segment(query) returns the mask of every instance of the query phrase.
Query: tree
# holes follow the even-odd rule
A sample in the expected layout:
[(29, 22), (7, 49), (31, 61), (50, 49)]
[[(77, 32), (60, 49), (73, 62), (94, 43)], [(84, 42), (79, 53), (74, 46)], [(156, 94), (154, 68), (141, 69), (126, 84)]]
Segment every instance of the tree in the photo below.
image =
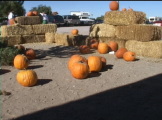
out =
[(42, 5), (37, 6), (39, 7), (34, 7), (29, 11), (38, 11), (39, 13), (44, 12), (48, 15), (51, 15), (52, 13), (51, 7), (50, 6)]
[(23, 16), (25, 14), (25, 10), (23, 6), (24, 1), (0, 1), (0, 16), (5, 17), (7, 17), (9, 12), (12, 10), (13, 10), (15, 15), (19, 16)]
[(104, 20), (104, 16), (102, 14), (101, 17), (97, 17), (96, 20)]

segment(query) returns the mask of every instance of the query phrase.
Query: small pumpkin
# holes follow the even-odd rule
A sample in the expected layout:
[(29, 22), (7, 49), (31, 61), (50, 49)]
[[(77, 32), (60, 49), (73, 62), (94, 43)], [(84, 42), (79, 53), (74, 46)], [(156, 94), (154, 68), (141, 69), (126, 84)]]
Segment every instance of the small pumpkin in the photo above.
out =
[(123, 54), (123, 59), (126, 61), (134, 61), (136, 59), (136, 55), (135, 52), (128, 51)]
[(38, 79), (36, 72), (32, 70), (22, 70), (18, 72), (16, 76), (17, 82), (21, 85), (26, 87), (30, 87), (35, 85), (37, 83)]
[(33, 16), (33, 14), (34, 16), (33, 11), (29, 11), (27, 14), (27, 16)]
[(78, 29), (72, 29), (71, 32), (72, 35), (78, 35), (79, 32)]
[(31, 49), (27, 49), (25, 52), (25, 54), (29, 60), (35, 59), (36, 58), (36, 54), (35, 50), (34, 50), (30, 48)]
[(106, 67), (107, 61), (105, 57), (100, 57), (102, 64), (102, 68)]
[(104, 43), (99, 43), (98, 48), (98, 52), (101, 54), (106, 54), (107, 53), (109, 49), (108, 44)]
[(109, 50), (110, 51), (114, 51), (115, 53), (118, 49), (118, 43), (114, 41), (110, 41), (108, 42)]
[(100, 57), (98, 56), (90, 56), (88, 57), (88, 61), (89, 71), (92, 72), (100, 72), (102, 68), (102, 62)]
[(15, 19), (13, 18), (11, 19), (9, 19), (9, 25), (14, 25), (15, 23)]
[(79, 48), (80, 53), (85, 54), (91, 53), (90, 52), (90, 47), (89, 47), (86, 45), (81, 45)]
[(84, 79), (88, 76), (89, 72), (89, 67), (87, 63), (83, 61), (78, 61), (73, 63), (73, 68), (71, 69), (71, 73), (74, 78), (80, 79)]
[(127, 11), (127, 9), (125, 8), (123, 8), (122, 11)]
[(133, 11), (133, 9), (131, 8), (129, 8), (128, 11)]
[(32, 12), (34, 16), (38, 16), (38, 11), (32, 11)]
[(25, 55), (23, 55), (19, 54), (15, 56), (14, 61), (14, 67), (18, 69), (26, 69), (28, 67), (29, 63), (29, 61)]
[(73, 63), (80, 61), (88, 63), (88, 60), (84, 57), (77, 54), (73, 55), (72, 55), (69, 60), (68, 63), (68, 68), (70, 71), (73, 67)]
[(91, 49), (98, 49), (99, 42), (94, 42), (96, 43), (92, 43), (90, 46)]
[(128, 51), (126, 48), (121, 48), (117, 50), (115, 54), (116, 57), (119, 58), (123, 58), (123, 54)]
[(117, 1), (114, 1), (110, 2), (109, 6), (110, 10), (114, 11), (119, 9), (119, 3)]

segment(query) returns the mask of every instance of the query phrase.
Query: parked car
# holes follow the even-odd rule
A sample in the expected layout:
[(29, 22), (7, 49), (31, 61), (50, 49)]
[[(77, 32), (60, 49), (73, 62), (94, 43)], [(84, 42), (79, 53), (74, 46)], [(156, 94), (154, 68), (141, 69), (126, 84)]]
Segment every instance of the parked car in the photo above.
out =
[(158, 26), (162, 26), (162, 20), (158, 21), (153, 22), (153, 25)]
[(63, 17), (60, 15), (48, 15), (49, 23), (53, 23), (57, 25), (58, 26), (63, 26), (65, 23)]
[(65, 23), (66, 26), (73, 25), (79, 25), (80, 23), (80, 21), (79, 16), (73, 15), (63, 15), (63, 16)]

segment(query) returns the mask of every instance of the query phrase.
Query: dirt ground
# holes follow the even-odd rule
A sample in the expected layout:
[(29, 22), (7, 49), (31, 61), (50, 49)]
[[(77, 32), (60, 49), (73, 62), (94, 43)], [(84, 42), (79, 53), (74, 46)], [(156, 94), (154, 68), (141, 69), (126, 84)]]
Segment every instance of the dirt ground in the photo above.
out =
[(87, 58), (92, 55), (104, 56), (107, 60), (107, 67), (99, 73), (90, 74), (86, 79), (79, 80), (72, 77), (67, 67), (67, 63), (71, 55), (79, 53), (78, 49), (73, 47), (60, 46), (56, 46), (56, 44), (38, 43), (23, 44), (27, 48), (32, 48), (36, 50), (37, 54), (37, 59), (31, 60), (28, 69), (34, 70), (38, 76), (38, 84), (32, 87), (22, 87), (16, 80), (16, 74), (20, 71), (11, 66), (2, 66), (2, 70), (0, 74), (1, 85), (1, 89), (12, 94), (0, 95), (1, 103), (1, 119), (4, 120), (162, 120), (162, 59), (158, 59), (138, 57), (137, 61), (131, 62), (127, 62), (122, 59), (118, 59), (112, 54), (100, 54), (95, 51), (91, 54), (81, 55)]

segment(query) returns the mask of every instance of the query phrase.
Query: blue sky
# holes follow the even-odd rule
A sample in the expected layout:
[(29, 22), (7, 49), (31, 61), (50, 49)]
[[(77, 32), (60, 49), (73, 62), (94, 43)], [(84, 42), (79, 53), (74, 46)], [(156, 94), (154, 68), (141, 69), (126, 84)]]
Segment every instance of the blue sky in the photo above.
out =
[[(93, 18), (99, 17), (102, 15), (106, 15), (104, 14), (108, 11), (110, 11), (109, 7), (109, 3), (112, 1), (24, 1), (24, 7), (26, 10), (27, 13), (32, 7), (38, 7), (38, 5), (43, 5), (50, 6), (53, 12), (56, 11), (61, 15), (65, 15), (70, 14), (70, 11), (80, 11), (89, 12), (94, 15), (90, 17), (94, 17)], [(134, 11), (141, 11), (145, 13), (146, 13), (146, 17), (158, 16), (162, 17), (162, 1), (120, 1), (120, 7), (119, 9), (125, 8), (129, 9), (130, 8), (134, 9)]]

